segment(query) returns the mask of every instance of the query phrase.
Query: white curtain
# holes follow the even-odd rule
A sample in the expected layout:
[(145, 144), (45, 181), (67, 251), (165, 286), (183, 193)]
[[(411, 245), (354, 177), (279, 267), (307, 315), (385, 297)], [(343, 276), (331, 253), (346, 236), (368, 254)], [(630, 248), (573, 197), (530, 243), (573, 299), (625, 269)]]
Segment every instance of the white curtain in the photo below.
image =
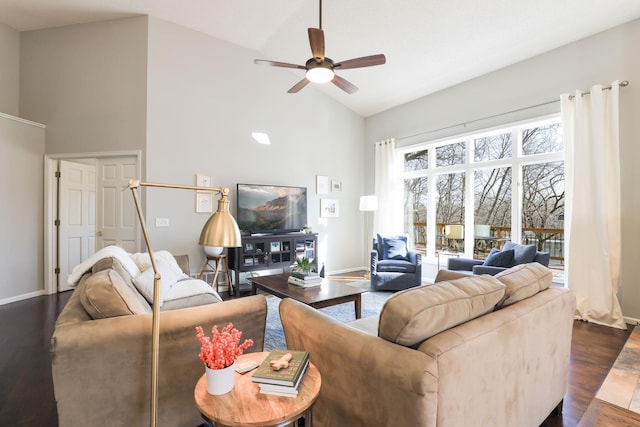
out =
[(399, 234), (403, 234), (403, 190), (401, 172), (398, 158), (396, 152), (394, 139), (389, 139), (375, 143), (375, 193), (378, 198), (378, 209), (375, 213), (374, 218), (374, 233), (388, 235)]
[(564, 123), (566, 204), (565, 212), (566, 278), (569, 288), (573, 290), (577, 298), (576, 318), (599, 324), (627, 329), (617, 297), (620, 281), (621, 245), (620, 176), (618, 109), (619, 82), (614, 81), (610, 90), (605, 90), (599, 85), (592, 87), (589, 94), (578, 91), (572, 96), (565, 94), (561, 96), (562, 114)]

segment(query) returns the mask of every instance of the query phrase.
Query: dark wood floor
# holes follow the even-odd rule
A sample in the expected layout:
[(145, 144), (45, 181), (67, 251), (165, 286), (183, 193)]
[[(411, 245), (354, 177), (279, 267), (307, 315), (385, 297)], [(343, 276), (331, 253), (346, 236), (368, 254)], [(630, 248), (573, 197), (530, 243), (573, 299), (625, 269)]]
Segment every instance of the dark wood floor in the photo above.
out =
[[(54, 398), (48, 349), (55, 320), (70, 296), (70, 291), (59, 295), (45, 296), (0, 306), (0, 426), (57, 426), (57, 415)], [(632, 330), (623, 331), (577, 321), (574, 326), (568, 393), (565, 398), (562, 416), (551, 416), (544, 422), (543, 427), (574, 426), (640, 426), (640, 415), (625, 411), (594, 399), (596, 393)]]

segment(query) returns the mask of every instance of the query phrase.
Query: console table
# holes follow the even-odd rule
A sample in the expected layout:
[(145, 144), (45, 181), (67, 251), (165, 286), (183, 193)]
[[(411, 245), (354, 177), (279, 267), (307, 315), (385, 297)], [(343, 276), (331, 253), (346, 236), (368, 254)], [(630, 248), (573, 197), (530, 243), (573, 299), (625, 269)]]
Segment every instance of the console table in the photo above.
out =
[(318, 238), (318, 233), (288, 233), (284, 234), (274, 234), (250, 236), (242, 236), (242, 246), (238, 248), (229, 248), (228, 252), (230, 268), (234, 271), (235, 296), (239, 296), (240, 284), (240, 273), (282, 268), (283, 272), (287, 272), (296, 259), (306, 257), (312, 261), (318, 270), (317, 252)]

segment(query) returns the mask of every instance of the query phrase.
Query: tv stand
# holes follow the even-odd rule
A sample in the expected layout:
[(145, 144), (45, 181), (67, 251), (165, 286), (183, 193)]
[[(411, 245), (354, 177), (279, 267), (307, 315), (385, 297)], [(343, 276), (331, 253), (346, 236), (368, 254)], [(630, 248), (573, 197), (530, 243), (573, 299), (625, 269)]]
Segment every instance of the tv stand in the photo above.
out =
[(229, 248), (229, 263), (234, 272), (235, 284), (234, 294), (239, 297), (240, 291), (240, 272), (246, 273), (257, 271), (282, 268), (283, 272), (287, 272), (296, 259), (307, 257), (313, 262), (318, 270), (317, 252), (318, 242), (318, 233), (309, 234), (299, 232), (278, 234), (248, 235), (242, 236), (242, 246), (238, 248)]

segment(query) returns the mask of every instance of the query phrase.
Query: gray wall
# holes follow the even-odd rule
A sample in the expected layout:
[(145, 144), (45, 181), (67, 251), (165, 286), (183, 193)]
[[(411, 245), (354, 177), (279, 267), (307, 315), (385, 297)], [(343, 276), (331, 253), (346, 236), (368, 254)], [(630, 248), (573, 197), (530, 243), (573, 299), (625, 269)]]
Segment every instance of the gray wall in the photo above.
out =
[(147, 17), (137, 17), (91, 24), (69, 26), (36, 31), (22, 32), (21, 40), (20, 116), (47, 125), (46, 148), (47, 154), (92, 152), (126, 150), (144, 150), (146, 137), (146, 83)]
[[(213, 185), (231, 188), (231, 210), (235, 213), (235, 188), (237, 183), (257, 183), (308, 187), (308, 225), (319, 234), (320, 259), (329, 271), (347, 270), (362, 266), (362, 218), (357, 206), (363, 187), (362, 143), (364, 136), (364, 120), (357, 115), (310, 86), (297, 94), (286, 94), (287, 89), (301, 78), (300, 73), (256, 65), (252, 62), (259, 54), (165, 21), (149, 18), (147, 177), (149, 181), (195, 184), (195, 173), (211, 174)], [(195, 212), (193, 192), (147, 189), (147, 215), (153, 246), (191, 255), (192, 270), (199, 267), (205, 257), (197, 244), (201, 229), (209, 215)], [(315, 175), (325, 175), (343, 182), (343, 191), (326, 196), (340, 200), (340, 218), (329, 218), (322, 224), (319, 218), (319, 198), (315, 192)], [(271, 146), (257, 144), (251, 136), (252, 131), (267, 132), (271, 139)], [(156, 217), (169, 217), (171, 226), (167, 228), (153, 227)]]
[[(637, 240), (640, 235), (640, 192), (636, 189), (640, 179), (640, 168), (635, 164), (640, 156), (640, 122), (637, 117), (640, 110), (640, 34), (640, 19), (530, 59), (368, 118), (365, 123), (366, 158), (372, 159), (373, 142), (390, 137), (401, 138), (397, 144), (401, 146), (466, 132), (560, 111), (559, 102), (545, 106), (435, 132), (430, 131), (559, 99), (560, 94), (580, 89), (585, 90), (595, 84), (607, 84), (616, 79), (631, 81), (631, 86), (621, 89), (620, 121), (622, 193), (622, 216), (623, 244), (621, 304), (625, 316), (640, 319), (640, 273), (636, 265), (640, 252)], [(373, 176), (370, 168), (364, 174)], [(428, 134), (414, 136), (423, 132)]]
[(0, 112), (15, 116), (17, 116), (19, 111), (19, 76), (20, 54), (20, 33), (3, 24), (0, 24)]
[(44, 138), (45, 128), (0, 114), (0, 188), (2, 192), (2, 213), (0, 219), (0, 268), (3, 273), (3, 279), (0, 283), (0, 303), (12, 302), (19, 296), (37, 296), (43, 287), (43, 235), (42, 231), (43, 217), (43, 160), (45, 143)]
[[(311, 87), (294, 96), (285, 91), (302, 77), (298, 73), (253, 65), (256, 53), (170, 23), (147, 17), (125, 19), (25, 32), (20, 35), (20, 116), (47, 124), (45, 154), (53, 154), (141, 150), (143, 154), (142, 178), (150, 181), (195, 184), (195, 173), (211, 174), (215, 185), (231, 187), (232, 211), (235, 212), (235, 184), (239, 182), (307, 186), (309, 200), (309, 225), (320, 234), (321, 259), (331, 271), (349, 270), (363, 265), (361, 218), (357, 203), (363, 188), (362, 144), (365, 120)], [(196, 242), (207, 214), (195, 214), (195, 194), (186, 191), (148, 189), (143, 192), (153, 248), (190, 254), (192, 270), (198, 271), (204, 255)], [(328, 196), (341, 200), (340, 217), (321, 221), (319, 217), (319, 199), (315, 192), (315, 177), (318, 173), (342, 181), (344, 191)], [(251, 131), (269, 132), (272, 146), (260, 146), (251, 139)], [(171, 227), (154, 228), (156, 217), (170, 218)]]

